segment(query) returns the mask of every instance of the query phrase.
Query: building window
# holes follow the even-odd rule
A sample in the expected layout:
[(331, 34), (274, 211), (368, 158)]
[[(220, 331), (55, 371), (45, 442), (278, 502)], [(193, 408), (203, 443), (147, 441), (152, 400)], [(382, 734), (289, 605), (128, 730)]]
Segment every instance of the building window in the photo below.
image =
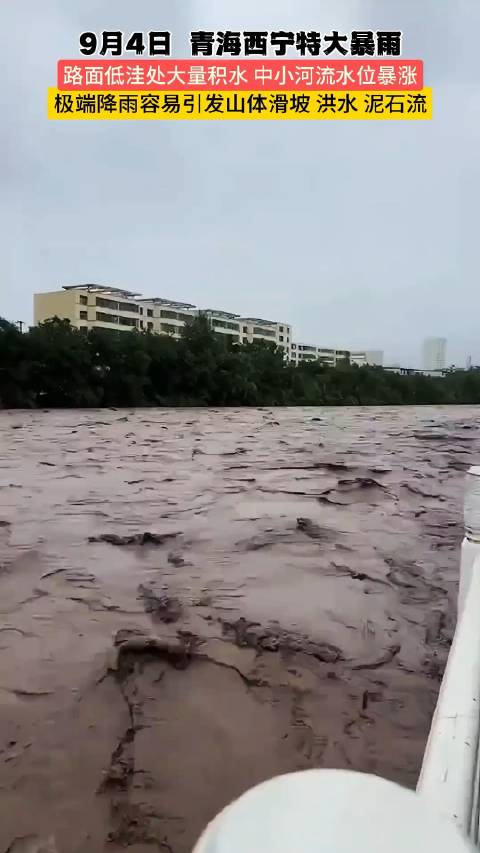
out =
[(283, 343), (284, 337), (283, 335), (279, 335), (279, 341), (282, 341)]
[(80, 312), (80, 320), (88, 320), (88, 312), (83, 310), (81, 311)]
[(283, 326), (279, 326), (279, 331), (283, 333), (284, 332), (284, 328)]
[(133, 304), (121, 302), (119, 303), (118, 304), (118, 310), (128, 312), (139, 313), (139, 307), (137, 304)]
[(258, 327), (254, 327), (253, 330), (253, 334), (263, 337), (275, 337), (275, 330)]
[(173, 334), (177, 333), (178, 329), (174, 326), (170, 324), (165, 323), (161, 323), (160, 326), (161, 331), (166, 333), (169, 334)]
[(118, 302), (111, 299), (107, 299), (103, 297), (96, 297), (96, 305), (100, 307), (109, 308), (116, 311), (121, 311), (133, 313), (139, 313), (139, 307), (137, 304), (133, 304), (124, 302)]
[(153, 322), (147, 322), (147, 329), (148, 331), (152, 331), (153, 329)]
[(87, 296), (83, 295), (80, 295), (79, 300), (81, 305), (88, 305), (88, 300)]
[[(160, 309), (160, 316), (165, 319), (177, 320), (182, 322), (187, 321), (191, 319), (191, 315), (180, 312), (177, 312), (165, 309)], [(153, 316), (153, 312), (152, 314), (149, 316)]]
[(147, 316), (149, 317), (153, 317), (153, 310), (151, 309), (147, 309)]
[(118, 310), (118, 302), (102, 297), (96, 297), (96, 304), (98, 307), (109, 308), (114, 310)]
[(138, 322), (136, 318), (124, 317), (119, 317), (118, 320), (119, 324), (124, 326), (133, 327), (137, 327), (139, 320)]
[(118, 324), (118, 317), (115, 315), (108, 314), (101, 312), (96, 311), (96, 321), (114, 324)]
[(221, 320), (212, 319), (212, 326), (215, 328), (221, 328), (230, 329), (238, 332), (239, 328), (238, 323), (233, 323)]
[(243, 326), (243, 333), (246, 334), (248, 333), (248, 328), (247, 326)]
[(139, 310), (140, 315), (143, 315), (143, 307), (140, 307)]

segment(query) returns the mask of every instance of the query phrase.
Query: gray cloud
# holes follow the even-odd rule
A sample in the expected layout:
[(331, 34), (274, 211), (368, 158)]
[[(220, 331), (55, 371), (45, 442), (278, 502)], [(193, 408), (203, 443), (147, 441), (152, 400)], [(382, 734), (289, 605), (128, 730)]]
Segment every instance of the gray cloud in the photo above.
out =
[[(361, 2), (262, 2), (227, 3), (223, 0), (145, 0), (139, 5), (126, 0), (42, 0), (19, 0), (2, 11), (3, 27), (25, 33), (20, 71), (10, 77), (0, 134), (0, 229), (4, 262), (0, 298), (0, 315), (32, 322), (32, 292), (88, 280), (124, 286), (152, 295), (172, 296), (201, 304), (291, 321), (296, 339), (328, 345), (384, 348), (389, 358), (417, 364), (421, 338), (429, 333), (448, 337), (450, 360), (463, 363), (468, 352), (480, 363), (480, 344), (474, 323), (480, 307), (476, 252), (476, 205), (479, 183), (480, 100), (474, 38), (480, 19), (480, 5), (470, 0), (449, 5), (433, 0), (401, 0)], [(125, 30), (168, 28), (175, 34), (176, 55), (188, 55), (188, 31), (197, 28), (313, 28), (317, 29), (400, 28), (404, 31), (404, 55), (425, 58), (426, 82), (434, 87), (435, 115), (431, 122), (217, 123), (57, 123), (46, 120), (46, 91), (55, 81), (56, 60), (77, 55), (80, 31), (118, 28)], [(18, 67), (17, 40), (2, 52), (2, 64)]]

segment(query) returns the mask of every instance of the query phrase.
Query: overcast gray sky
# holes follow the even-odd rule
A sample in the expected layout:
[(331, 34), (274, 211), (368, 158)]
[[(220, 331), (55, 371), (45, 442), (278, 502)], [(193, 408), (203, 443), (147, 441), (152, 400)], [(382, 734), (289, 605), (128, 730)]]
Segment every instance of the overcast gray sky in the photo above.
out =
[[(464, 364), (467, 353), (480, 364), (478, 250), (478, 206), (480, 167), (480, 76), (477, 57), (480, 3), (476, 0), (240, 0), (0, 0), (0, 50), (4, 101), (0, 131), (0, 241), (1, 245), (0, 316), (32, 322), (32, 293), (68, 284), (93, 281), (253, 315), (289, 321), (297, 341), (353, 348), (383, 348), (389, 361), (418, 364), (421, 340), (426, 335), (447, 336), (449, 361)], [(50, 122), (46, 116), (46, 88), (55, 85), (57, 59), (79, 57), (78, 38), (81, 31), (171, 29), (175, 42), (174, 56), (188, 56), (188, 32), (203, 29), (227, 29), (403, 29), (405, 57), (425, 59), (425, 83), (434, 87), (434, 119), (426, 122)]]

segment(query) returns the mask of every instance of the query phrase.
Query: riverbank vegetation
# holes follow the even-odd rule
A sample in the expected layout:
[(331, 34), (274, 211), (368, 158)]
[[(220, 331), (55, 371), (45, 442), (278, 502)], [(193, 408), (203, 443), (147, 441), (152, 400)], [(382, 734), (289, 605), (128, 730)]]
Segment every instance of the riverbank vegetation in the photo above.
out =
[(199, 318), (186, 327), (181, 340), (142, 332), (118, 332), (96, 329), (85, 332), (72, 328), (68, 322), (55, 319), (22, 333), (13, 325), (0, 318), (0, 408), (136, 406), (274, 406), (371, 405), (480, 404), (480, 370), (452, 371), (443, 378), (389, 373), (378, 367), (356, 367), (345, 362), (333, 368), (316, 361), (295, 366), (285, 362), (282, 352), (269, 343), (233, 345), (211, 330), (206, 319)]

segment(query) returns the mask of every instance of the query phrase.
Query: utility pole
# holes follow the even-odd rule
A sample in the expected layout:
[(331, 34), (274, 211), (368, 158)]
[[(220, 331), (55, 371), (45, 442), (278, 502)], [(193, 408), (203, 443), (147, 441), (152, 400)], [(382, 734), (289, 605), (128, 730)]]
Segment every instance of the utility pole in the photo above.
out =
[(24, 321), (17, 321), (16, 324), (20, 332), (23, 332)]

